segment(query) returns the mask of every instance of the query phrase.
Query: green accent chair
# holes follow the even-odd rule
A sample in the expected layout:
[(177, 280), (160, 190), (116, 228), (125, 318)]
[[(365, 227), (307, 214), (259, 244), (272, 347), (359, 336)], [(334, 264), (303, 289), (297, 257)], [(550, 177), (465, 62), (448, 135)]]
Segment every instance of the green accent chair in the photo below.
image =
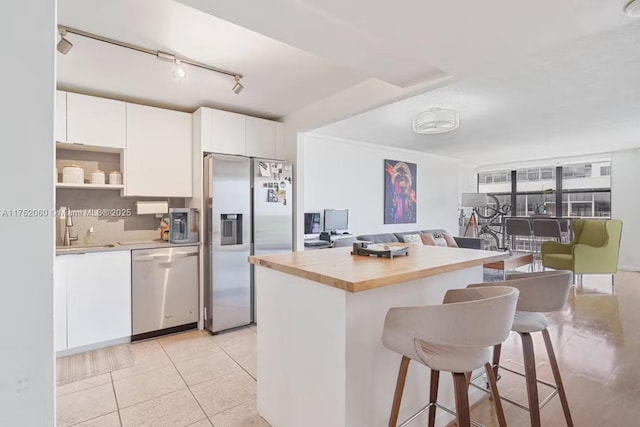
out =
[(541, 248), (542, 268), (550, 268), (558, 270), (568, 270), (579, 276), (579, 284), (582, 285), (582, 274), (611, 274), (613, 286), (614, 275), (618, 269), (618, 264), (621, 236), (623, 223), (619, 220), (573, 219), (571, 225), (574, 236), (572, 242), (567, 244), (549, 241), (543, 243)]

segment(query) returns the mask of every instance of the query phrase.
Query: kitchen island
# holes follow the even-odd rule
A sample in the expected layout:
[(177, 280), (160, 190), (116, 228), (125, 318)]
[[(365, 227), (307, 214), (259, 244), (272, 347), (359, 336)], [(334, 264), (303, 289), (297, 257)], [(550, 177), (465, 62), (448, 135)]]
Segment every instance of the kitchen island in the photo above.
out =
[[(387, 426), (401, 356), (383, 347), (381, 339), (385, 315), (390, 307), (440, 304), (446, 291), (482, 281), (482, 264), (506, 258), (508, 254), (467, 249), (411, 245), (409, 255), (391, 259), (350, 255), (351, 247), (250, 257), (249, 261), (256, 265), (257, 320), (259, 325), (257, 362), (258, 376), (258, 411), (271, 425), (281, 427), (342, 427)], [(428, 368), (411, 362), (399, 418), (404, 420), (428, 402)], [(439, 398), (440, 403), (453, 407), (453, 395), (450, 375), (441, 375)], [(441, 411), (436, 424), (443, 425), (453, 418)], [(426, 414), (414, 422), (426, 426)]]

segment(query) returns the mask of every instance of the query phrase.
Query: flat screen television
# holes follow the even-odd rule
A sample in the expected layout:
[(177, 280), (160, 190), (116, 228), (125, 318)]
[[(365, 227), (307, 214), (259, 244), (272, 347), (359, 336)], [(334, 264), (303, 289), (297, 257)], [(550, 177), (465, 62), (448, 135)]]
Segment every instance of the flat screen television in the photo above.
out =
[(324, 231), (329, 231), (348, 230), (348, 210), (346, 209), (339, 210), (335, 209), (324, 209)]
[(317, 234), (322, 231), (321, 227), (321, 223), (320, 212), (314, 213), (304, 213), (304, 235)]

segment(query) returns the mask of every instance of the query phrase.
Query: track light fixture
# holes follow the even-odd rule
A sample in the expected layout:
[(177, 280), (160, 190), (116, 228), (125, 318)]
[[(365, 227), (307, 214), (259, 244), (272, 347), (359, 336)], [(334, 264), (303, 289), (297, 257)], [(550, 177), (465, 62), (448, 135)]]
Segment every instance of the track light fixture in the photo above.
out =
[(244, 88), (244, 87), (240, 82), (240, 76), (235, 76), (235, 80), (236, 82), (232, 89), (232, 90), (237, 96)]
[(101, 36), (69, 27), (59, 25), (58, 27), (62, 38), (57, 46), (57, 50), (64, 54), (68, 52), (73, 45), (63, 37), (67, 32), (95, 40), (126, 48), (151, 55), (155, 56), (159, 59), (171, 62), (175, 65), (172, 70), (172, 76), (177, 79), (182, 79), (186, 77), (187, 73), (183, 65), (184, 64), (231, 76), (235, 79), (235, 84), (232, 89), (234, 93), (239, 94), (245, 87), (239, 82), (243, 75), (238, 73), (215, 67), (185, 58), (179, 57), (173, 54), (154, 50)]
[(187, 74), (185, 70), (181, 65), (181, 60), (179, 59), (175, 59), (174, 63), (175, 65), (172, 71), (172, 76), (175, 78), (180, 79), (185, 78)]
[(61, 38), (59, 42), (57, 44), (57, 50), (61, 53), (65, 55), (70, 51), (73, 46), (73, 44), (64, 37), (66, 34), (66, 30), (62, 29), (61, 28), (59, 32), (61, 37)]

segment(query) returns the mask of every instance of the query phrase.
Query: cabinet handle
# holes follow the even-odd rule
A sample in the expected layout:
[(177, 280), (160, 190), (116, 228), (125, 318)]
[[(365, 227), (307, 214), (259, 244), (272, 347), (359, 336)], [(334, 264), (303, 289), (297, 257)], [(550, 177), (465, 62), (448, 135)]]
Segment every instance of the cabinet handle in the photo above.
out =
[(175, 258), (189, 257), (193, 256), (197, 256), (199, 254), (196, 252), (192, 252), (190, 253), (180, 253), (173, 256)]

